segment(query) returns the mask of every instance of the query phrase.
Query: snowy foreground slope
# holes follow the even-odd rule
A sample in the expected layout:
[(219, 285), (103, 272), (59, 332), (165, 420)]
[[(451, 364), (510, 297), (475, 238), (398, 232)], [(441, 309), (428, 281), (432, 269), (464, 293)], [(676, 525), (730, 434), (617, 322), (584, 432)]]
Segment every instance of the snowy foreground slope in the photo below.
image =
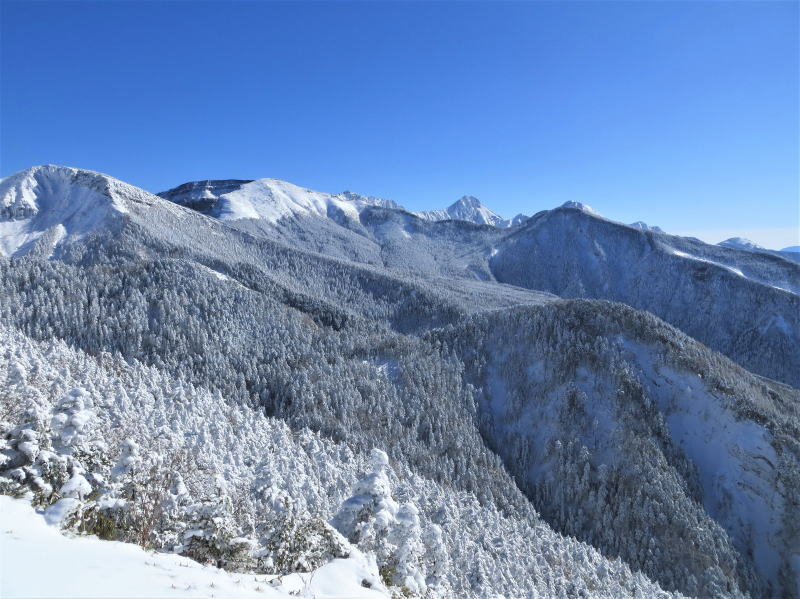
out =
[(562, 206), (509, 228), (454, 220), (426, 221), (385, 201), (349, 193), (328, 196), (272, 180), (198, 182), (179, 187), (168, 200), (91, 171), (50, 166), (30, 169), (1, 181), (6, 257), (0, 257), (0, 494), (27, 498), (56, 527), (170, 554), (252, 577), (295, 576), (365, 555), (369, 590), (418, 598), (643, 597), (799, 597), (800, 391), (790, 386), (800, 371), (799, 277), (796, 263), (762, 252), (719, 247), (608, 221), (583, 205)]
[[(0, 594), (4, 599), (51, 598), (55, 599), (127, 597), (160, 599), (173, 598), (227, 598), (232, 599), (310, 597), (317, 599), (377, 599), (388, 597), (387, 593), (365, 588), (361, 582), (375, 575), (363, 556), (333, 561), (308, 574), (294, 574), (281, 577), (232, 573), (173, 554), (146, 551), (135, 545), (82, 536), (66, 536), (56, 527), (47, 524), (44, 517), (33, 509), (28, 501), (0, 495), (0, 555), (2, 562), (0, 573)], [(46, 566), (46, 576), (40, 571)]]

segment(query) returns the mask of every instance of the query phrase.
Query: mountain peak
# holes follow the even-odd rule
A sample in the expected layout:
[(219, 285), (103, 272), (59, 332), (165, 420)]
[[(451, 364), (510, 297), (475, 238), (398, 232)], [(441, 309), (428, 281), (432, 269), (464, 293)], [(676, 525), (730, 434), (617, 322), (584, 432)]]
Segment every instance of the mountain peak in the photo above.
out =
[(764, 248), (748, 239), (740, 237), (733, 237), (725, 240), (717, 244), (717, 245), (730, 248), (748, 250), (752, 251), (755, 250), (763, 250)]
[(473, 196), (465, 195), (449, 206), (448, 210), (462, 208), (480, 209), (484, 206), (481, 203), (477, 198)]
[(106, 221), (128, 212), (126, 198), (145, 200), (141, 196), (149, 194), (114, 178), (92, 171), (50, 164), (32, 167), (0, 179), (0, 256), (14, 256), (25, 255), (33, 251), (49, 253), (65, 239), (77, 239), (97, 228)]
[(590, 206), (581, 202), (575, 201), (567, 201), (560, 206), (560, 208), (571, 209), (578, 210), (589, 214), (598, 215), (599, 217), (599, 213)]
[(522, 213), (520, 213), (508, 221), (506, 221), (504, 226), (508, 227), (517, 226), (522, 224), (526, 222), (530, 217)]
[(158, 194), (162, 198), (175, 202), (221, 220), (259, 219), (275, 223), (284, 218), (307, 215), (325, 216), (352, 221), (358, 220), (360, 212), (369, 205), (393, 209), (403, 209), (400, 205), (390, 200), (369, 196), (363, 196), (349, 190), (335, 194), (314, 191), (283, 180), (272, 178), (261, 178), (253, 180), (226, 179), (189, 182)]
[(657, 226), (653, 226), (649, 225), (643, 221), (637, 221), (628, 225), (640, 230), (647, 231), (651, 231), (661, 233), (665, 232), (661, 228)]
[(467, 221), (479, 224), (498, 226), (504, 221), (504, 219), (483, 205), (478, 199), (473, 196), (462, 196), (461, 198), (448, 207), (445, 211), (450, 219)]

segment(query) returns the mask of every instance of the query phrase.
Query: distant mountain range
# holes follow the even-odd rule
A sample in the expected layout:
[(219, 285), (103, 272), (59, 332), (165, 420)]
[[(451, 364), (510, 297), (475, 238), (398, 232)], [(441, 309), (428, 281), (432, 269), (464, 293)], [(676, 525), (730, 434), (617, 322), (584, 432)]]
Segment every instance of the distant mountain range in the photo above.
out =
[[(271, 198), (267, 201), (273, 206), (284, 205), (277, 214), (298, 214), (304, 211), (320, 212), (322, 204), (327, 208), (329, 202), (341, 209), (341, 201), (349, 202), (357, 209), (366, 206), (375, 206), (406, 211), (404, 207), (391, 200), (362, 195), (349, 191), (338, 194), (326, 194), (309, 190), (275, 179), (241, 180), (201, 181), (189, 182), (157, 195), (218, 218), (229, 219), (255, 217), (256, 212), (247, 212), (241, 205), (250, 205), (251, 201), (242, 198)], [(521, 213), (510, 219), (505, 219), (486, 207), (475, 196), (463, 196), (445, 209), (410, 213), (424, 220), (433, 221), (457, 220), (502, 228), (519, 226), (531, 217)], [(721, 246), (752, 251), (772, 251), (741, 237), (734, 237), (719, 243)], [(665, 233), (660, 227), (649, 225), (642, 221), (636, 221), (629, 226), (646, 231)], [(592, 208), (579, 202), (568, 201), (562, 207), (574, 207), (594, 212)], [(800, 252), (800, 246), (793, 246), (779, 250), (783, 252)]]
[(392, 201), (348, 192), (327, 195), (275, 179), (196, 181), (155, 195), (101, 173), (47, 164), (0, 179), (0, 493), (31, 498), (50, 520), (73, 531), (129, 542), (258, 575), (318, 571), (334, 561), (378, 596), (430, 597), (797, 597), (800, 563), (797, 499), (800, 489), (800, 265), (792, 252), (768, 252), (741, 238), (711, 245), (638, 222), (628, 225), (610, 220), (577, 201), (507, 221), (468, 196), (442, 211), (411, 213)]

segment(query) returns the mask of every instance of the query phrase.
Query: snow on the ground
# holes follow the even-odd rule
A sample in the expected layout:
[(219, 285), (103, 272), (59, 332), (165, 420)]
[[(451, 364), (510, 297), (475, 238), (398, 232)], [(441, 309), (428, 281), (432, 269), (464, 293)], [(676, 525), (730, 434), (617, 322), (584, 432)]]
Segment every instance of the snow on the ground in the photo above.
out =
[(345, 215), (349, 220), (356, 220), (363, 203), (339, 199), (328, 194), (305, 189), (287, 182), (275, 179), (260, 179), (244, 184), (238, 188), (220, 196), (219, 215), (220, 220), (232, 220), (252, 218), (263, 219), (273, 223), (283, 218), (298, 214), (314, 214), (322, 216), (328, 215), (331, 209)]
[(207, 598), (234, 599), (257, 598), (280, 599), (294, 597), (321, 599), (385, 599), (388, 595), (361, 585), (362, 580), (374, 581), (376, 573), (364, 555), (356, 553), (351, 558), (334, 560), (311, 574), (296, 574), (280, 577), (226, 572), (215, 567), (202, 565), (179, 555), (146, 551), (135, 545), (83, 536), (70, 537), (46, 523), (42, 515), (36, 512), (27, 501), (0, 495), (0, 595), (3, 599), (42, 598), (160, 598)]
[(669, 251), (674, 255), (696, 261), (711, 264), (725, 269), (741, 277), (747, 278), (745, 274), (738, 268), (704, 258), (692, 255), (673, 248), (669, 248)]
[(127, 212), (124, 202), (118, 198), (106, 195), (101, 191), (100, 182), (111, 180), (102, 175), (76, 169), (51, 165), (44, 165), (16, 173), (0, 180), (0, 256), (11, 256), (24, 253), (41, 237), (50, 232), (53, 247), (66, 236), (78, 238), (96, 229), (108, 218)]
[[(650, 388), (668, 426), (672, 440), (696, 466), (702, 486), (704, 506), (710, 515), (725, 528), (742, 550), (751, 552), (754, 564), (765, 580), (777, 580), (781, 559), (779, 550), (786, 507), (777, 491), (776, 468), (779, 463), (767, 428), (750, 420), (736, 418), (734, 412), (724, 406), (720, 397), (715, 397), (700, 378), (692, 374), (657, 365), (657, 359), (643, 346), (628, 341), (624, 344), (634, 354), (646, 377), (653, 382)], [(799, 560), (800, 552), (792, 551), (787, 561)]]
[(244, 289), (248, 289), (245, 285), (241, 284), (237, 279), (233, 279), (225, 274), (200, 263), (195, 263), (199, 268), (207, 272), (211, 275), (220, 280), (230, 282)]

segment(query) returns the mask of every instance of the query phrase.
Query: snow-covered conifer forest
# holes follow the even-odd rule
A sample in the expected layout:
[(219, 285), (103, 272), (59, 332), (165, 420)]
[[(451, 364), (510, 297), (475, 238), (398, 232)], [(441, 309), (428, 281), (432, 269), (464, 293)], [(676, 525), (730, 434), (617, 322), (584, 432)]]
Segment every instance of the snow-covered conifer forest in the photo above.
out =
[(119, 590), (119, 596), (480, 598), (635, 597), (800, 597), (800, 255), (739, 243), (710, 245), (639, 223), (622, 225), (579, 203), (505, 220), (469, 196), (446, 209), (414, 214), (391, 201), (347, 192), (327, 195), (273, 179), (190, 182), (156, 195), (99, 173), (48, 164), (0, 179), (0, 490), (3, 596), (107, 595), (109, 587), (49, 586), (21, 566), (39, 545), (56, 564), (74, 549), (96, 560), (137, 566), (128, 576), (148, 583)]

